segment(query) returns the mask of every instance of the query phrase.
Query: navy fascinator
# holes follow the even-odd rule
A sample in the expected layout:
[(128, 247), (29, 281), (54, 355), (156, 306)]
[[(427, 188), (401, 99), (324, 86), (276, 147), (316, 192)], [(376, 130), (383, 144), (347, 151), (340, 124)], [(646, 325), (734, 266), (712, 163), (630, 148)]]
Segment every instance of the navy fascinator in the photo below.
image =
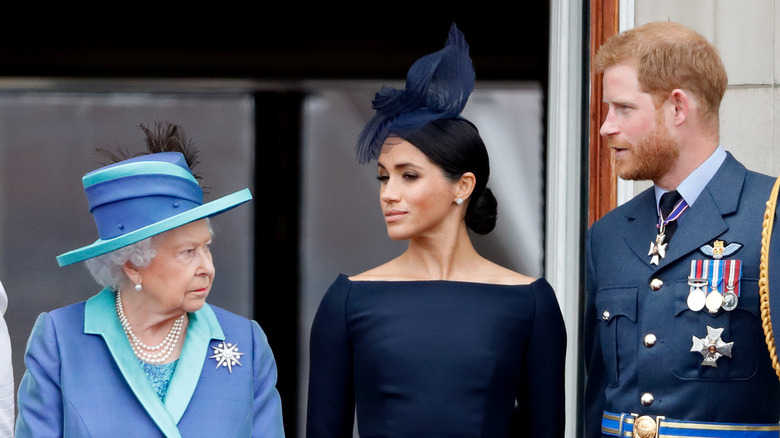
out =
[(359, 137), (356, 149), (357, 161), (362, 164), (378, 158), (383, 143), (389, 135), (405, 136), (418, 130), (433, 120), (455, 118), (460, 116), (474, 87), (475, 77), (474, 69), (468, 52), (469, 48), (461, 31), (453, 23), (450, 29), (448, 38), (443, 49), (420, 58), (413, 64), (407, 74), (405, 90), (400, 90), (385, 86), (377, 93), (371, 107), (377, 112), (364, 128)]

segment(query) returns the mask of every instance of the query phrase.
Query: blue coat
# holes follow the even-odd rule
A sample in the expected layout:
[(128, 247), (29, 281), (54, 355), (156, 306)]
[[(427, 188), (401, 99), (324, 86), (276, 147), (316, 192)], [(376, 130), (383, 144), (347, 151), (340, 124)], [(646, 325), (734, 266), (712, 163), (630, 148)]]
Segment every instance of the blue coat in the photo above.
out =
[[(606, 215), (589, 229), (586, 244), (586, 303), (584, 327), (584, 349), (587, 377), (584, 418), (587, 438), (599, 437), (602, 412), (663, 415), (670, 419), (718, 422), (776, 424), (780, 419), (780, 382), (772, 367), (762, 328), (758, 288), (760, 245), (763, 215), (773, 182), (772, 178), (747, 170), (729, 153), (723, 164), (692, 206), (685, 213), (659, 265), (650, 265), (649, 244), (655, 240), (657, 215), (654, 193), (652, 187)], [(692, 260), (713, 259), (699, 248), (714, 244), (714, 240), (742, 244), (741, 250), (723, 259), (740, 259), (742, 266), (741, 291), (738, 307), (732, 311), (721, 310), (713, 315), (705, 309), (697, 312), (690, 310), (686, 303), (690, 288), (688, 281)], [(708, 326), (722, 331), (722, 342), (733, 342), (732, 357), (719, 357), (716, 367), (704, 366), (702, 354), (692, 350), (694, 337), (705, 338)]]
[[(20, 385), (18, 399), (17, 437), (162, 437), (250, 437), (284, 437), (280, 398), (275, 386), (277, 373), (275, 361), (265, 336), (257, 323), (208, 304), (191, 314), (185, 342), (164, 402), (157, 396), (132, 350), (115, 313), (113, 292), (104, 290), (91, 299), (40, 315), (29, 338), (25, 360), (27, 369)], [(213, 348), (223, 341), (234, 343), (243, 354), (230, 372), (227, 367), (217, 365)]]

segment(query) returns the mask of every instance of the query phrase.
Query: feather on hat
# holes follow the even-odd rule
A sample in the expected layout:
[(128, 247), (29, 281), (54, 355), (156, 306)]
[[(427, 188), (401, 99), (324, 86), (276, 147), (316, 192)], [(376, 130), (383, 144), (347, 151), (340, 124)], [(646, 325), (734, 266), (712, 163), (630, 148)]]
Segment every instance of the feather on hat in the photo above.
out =
[[(100, 238), (91, 244), (57, 256), (57, 262), (61, 267), (101, 255), (197, 220), (217, 215), (251, 200), (251, 195), (248, 188), (217, 199), (213, 201), (204, 203), (202, 189), (191, 169), (197, 162), (197, 151), (179, 133), (178, 126), (171, 130), (158, 130), (162, 143), (155, 142), (156, 136), (145, 128), (149, 153), (123, 159), (122, 154), (113, 154), (114, 158), (122, 160), (87, 173), (81, 180)], [(112, 154), (103, 152), (110, 159)]]

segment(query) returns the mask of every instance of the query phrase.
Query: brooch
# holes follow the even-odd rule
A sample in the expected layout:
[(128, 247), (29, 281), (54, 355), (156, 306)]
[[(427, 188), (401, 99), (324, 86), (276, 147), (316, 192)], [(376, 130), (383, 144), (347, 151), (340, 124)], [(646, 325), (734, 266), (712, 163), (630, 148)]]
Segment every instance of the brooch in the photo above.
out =
[(216, 346), (212, 346), (215, 354), (209, 357), (214, 359), (218, 362), (216, 368), (223, 366), (227, 368), (230, 373), (232, 373), (232, 367), (235, 365), (243, 366), (239, 363), (240, 356), (244, 354), (238, 351), (237, 344), (227, 343), (223, 341)]

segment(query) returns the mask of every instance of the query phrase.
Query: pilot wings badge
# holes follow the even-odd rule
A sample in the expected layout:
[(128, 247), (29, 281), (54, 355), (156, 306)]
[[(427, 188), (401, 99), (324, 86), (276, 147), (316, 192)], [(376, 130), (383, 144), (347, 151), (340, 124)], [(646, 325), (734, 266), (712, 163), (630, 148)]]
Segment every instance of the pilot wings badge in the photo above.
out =
[(734, 254), (742, 248), (742, 244), (735, 242), (727, 244), (721, 240), (715, 240), (712, 245), (704, 245), (699, 248), (702, 253), (715, 259), (720, 259)]

